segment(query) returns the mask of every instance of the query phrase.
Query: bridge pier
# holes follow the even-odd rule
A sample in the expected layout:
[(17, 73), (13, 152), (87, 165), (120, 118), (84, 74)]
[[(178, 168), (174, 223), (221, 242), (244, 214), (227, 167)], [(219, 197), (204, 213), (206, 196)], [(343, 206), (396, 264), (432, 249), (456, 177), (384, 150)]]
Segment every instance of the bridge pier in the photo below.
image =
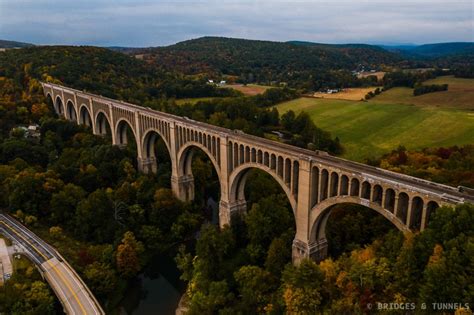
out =
[(155, 157), (143, 158), (138, 157), (137, 159), (137, 163), (138, 169), (139, 171), (147, 174), (152, 173), (156, 174), (157, 172), (157, 168), (156, 159)]
[(194, 199), (195, 194), (194, 179), (193, 175), (183, 175), (181, 176), (172, 176), (171, 181), (172, 190), (177, 198), (182, 201), (190, 201)]
[(304, 259), (308, 258), (313, 260), (317, 262), (324, 260), (327, 256), (328, 252), (328, 241), (324, 238), (319, 240), (315, 242), (303, 241), (295, 238), (293, 242), (292, 249), (292, 261), (296, 266)]
[(227, 225), (231, 225), (233, 219), (246, 213), (247, 204), (245, 200), (241, 200), (233, 202), (229, 202), (221, 200), (219, 203), (219, 225), (221, 228)]

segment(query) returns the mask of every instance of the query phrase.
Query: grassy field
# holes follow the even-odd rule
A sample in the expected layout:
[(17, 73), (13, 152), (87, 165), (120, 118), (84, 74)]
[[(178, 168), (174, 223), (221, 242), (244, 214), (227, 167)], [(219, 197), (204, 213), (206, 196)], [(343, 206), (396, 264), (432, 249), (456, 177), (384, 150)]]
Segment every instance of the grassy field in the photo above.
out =
[[(474, 80), (459, 79), (448, 77), (434, 79), (435, 83), (444, 83), (448, 81), (450, 91), (425, 94), (433, 101), (433, 105), (429, 105), (428, 99), (414, 100), (411, 89), (393, 89), (383, 93), (368, 102), (307, 98), (302, 98), (281, 104), (277, 106), (278, 112), (283, 113), (291, 109), (296, 112), (305, 111), (309, 113), (318, 126), (331, 132), (333, 136), (339, 137), (346, 150), (344, 157), (362, 162), (365, 158), (377, 157), (402, 145), (410, 149), (417, 149), (428, 147), (458, 145), (474, 143), (474, 111), (470, 110), (473, 97), (469, 103), (464, 94), (469, 94), (474, 84)], [(441, 93), (452, 94), (446, 97), (434, 96)], [(454, 90), (458, 95), (453, 95)]]
[(245, 86), (241, 84), (227, 84), (229, 85), (225, 85), (222, 87), (228, 88), (232, 88), (241, 92), (245, 95), (249, 95), (250, 96), (259, 94), (263, 93), (263, 92), (268, 89), (273, 87), (269, 86), (259, 85), (253, 84), (249, 84)]
[(359, 78), (363, 78), (371, 76), (376, 76), (379, 81), (382, 80), (386, 72), (380, 71), (376, 72), (366, 72), (362, 73), (357, 76)]
[(432, 84), (448, 84), (448, 91), (429, 93), (418, 96), (413, 96), (413, 89), (400, 87), (391, 89), (382, 93), (371, 100), (376, 102), (394, 104), (411, 104), (419, 106), (440, 107), (446, 108), (474, 110), (474, 79), (469, 79), (457, 78), (450, 76), (445, 76), (424, 82), (425, 85)]
[(358, 101), (365, 98), (365, 96), (368, 92), (373, 91), (377, 88), (375, 87), (369, 87), (367, 88), (348, 88), (343, 91), (336, 93), (331, 94), (321, 93), (314, 93), (314, 97), (322, 98), (327, 99), (336, 99), (349, 100)]

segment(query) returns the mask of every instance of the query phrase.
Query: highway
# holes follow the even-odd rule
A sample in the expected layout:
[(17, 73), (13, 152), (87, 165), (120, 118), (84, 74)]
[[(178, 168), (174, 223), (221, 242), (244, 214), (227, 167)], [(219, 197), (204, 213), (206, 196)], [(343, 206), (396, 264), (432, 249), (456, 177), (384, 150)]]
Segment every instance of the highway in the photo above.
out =
[(57, 251), (17, 221), (5, 213), (0, 212), (0, 233), (11, 240), (16, 242), (23, 247), (27, 256), (37, 265), (63, 305), (64, 309), (67, 314), (105, 314), (98, 302), (82, 280), (72, 268)]

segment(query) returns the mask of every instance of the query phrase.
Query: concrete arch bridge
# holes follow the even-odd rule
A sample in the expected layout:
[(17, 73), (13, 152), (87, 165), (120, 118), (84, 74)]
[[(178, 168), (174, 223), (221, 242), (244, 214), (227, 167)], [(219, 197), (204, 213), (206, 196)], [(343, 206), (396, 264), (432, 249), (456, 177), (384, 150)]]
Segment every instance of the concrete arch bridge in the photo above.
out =
[(333, 205), (341, 203), (353, 203), (367, 206), (382, 215), (403, 232), (423, 230), (427, 225), (433, 212), (440, 206), (474, 202), (474, 191), (464, 187), (451, 187), (331, 156), (321, 151), (316, 152), (249, 135), (242, 132), (223, 128), (120, 101), (49, 83), (42, 83), (44, 94), (52, 100), (56, 111), (62, 117), (91, 127), (94, 134), (101, 135), (110, 134), (114, 145), (126, 145), (131, 132), (137, 145), (137, 157), (139, 169), (144, 172), (156, 172), (157, 168), (154, 147), (157, 138), (161, 138), (166, 145), (171, 159), (172, 169), (172, 190), (179, 199), (188, 201), (194, 199), (194, 180), (191, 168), (192, 148), (196, 148), (204, 152), (212, 162), (219, 178), (220, 186), (219, 218), (221, 226), (231, 223), (232, 215), (247, 211), (244, 190), (250, 169), (257, 168), (271, 175), (280, 185), (290, 201), (296, 221), (296, 234), (292, 248), (293, 261), (297, 263), (306, 256), (318, 260), (327, 256), (326, 225)]

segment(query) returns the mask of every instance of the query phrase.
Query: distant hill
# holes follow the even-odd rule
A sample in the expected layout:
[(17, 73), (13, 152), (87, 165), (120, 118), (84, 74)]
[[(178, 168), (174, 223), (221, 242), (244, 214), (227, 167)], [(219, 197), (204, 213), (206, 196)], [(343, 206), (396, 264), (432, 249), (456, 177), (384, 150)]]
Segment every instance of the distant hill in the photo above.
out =
[(416, 46), (383, 46), (381, 47), (389, 51), (396, 52), (408, 57), (429, 58), (436, 58), (445, 56), (460, 55), (469, 55), (474, 54), (474, 42), (452, 42), (450, 43), (443, 43), (427, 44)]
[(19, 48), (30, 47), (34, 46), (33, 44), (21, 42), (5, 40), (0, 40), (0, 48)]
[(302, 84), (312, 80), (312, 85), (317, 88), (318, 83), (313, 81), (329, 80), (323, 78), (329, 76), (329, 72), (343, 70), (344, 80), (348, 81), (352, 80), (350, 72), (358, 67), (364, 67), (368, 69), (378, 68), (382, 65), (390, 65), (395, 64), (401, 60), (400, 56), (375, 46), (359, 44), (339, 45), (322, 44), (299, 42), (277, 42), (216, 37), (204, 37), (181, 42), (171, 46), (139, 49), (133, 50), (127, 53), (144, 55), (145, 60), (160, 66), (168, 70), (175, 70), (188, 74), (205, 74), (212, 77), (221, 75), (234, 76), (242, 82), (287, 82), (298, 85), (297, 81)]
[(134, 47), (130, 47), (114, 46), (110, 46), (108, 47), (104, 47), (106, 48), (115, 51), (125, 53), (130, 53), (143, 48)]

